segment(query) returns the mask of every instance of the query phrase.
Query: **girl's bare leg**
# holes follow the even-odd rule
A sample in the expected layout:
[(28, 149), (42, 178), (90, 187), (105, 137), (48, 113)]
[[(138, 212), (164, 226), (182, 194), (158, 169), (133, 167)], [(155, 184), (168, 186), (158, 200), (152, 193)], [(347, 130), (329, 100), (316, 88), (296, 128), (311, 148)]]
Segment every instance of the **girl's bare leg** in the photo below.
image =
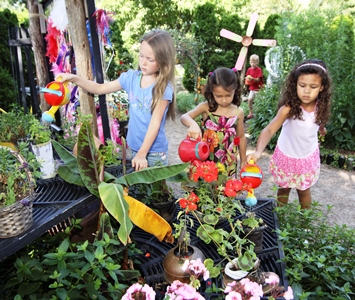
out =
[(311, 195), (310, 188), (307, 189), (302, 191), (303, 190), (297, 190), (298, 195), (300, 204), (302, 209), (306, 209), (310, 208), (311, 204)]
[(290, 195), (291, 188), (283, 188), (279, 187), (278, 190), (277, 195), (277, 199), (278, 201), (280, 206), (282, 206), (288, 203), (289, 193)]

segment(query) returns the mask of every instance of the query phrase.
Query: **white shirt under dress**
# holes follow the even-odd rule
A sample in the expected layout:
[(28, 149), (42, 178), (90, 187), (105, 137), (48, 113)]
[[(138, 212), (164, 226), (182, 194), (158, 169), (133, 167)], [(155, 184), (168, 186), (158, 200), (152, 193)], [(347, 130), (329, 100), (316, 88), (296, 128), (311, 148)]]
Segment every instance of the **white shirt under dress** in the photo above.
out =
[(301, 190), (305, 190), (315, 184), (319, 177), (320, 169), (320, 156), (318, 142), (318, 132), (319, 126), (315, 122), (315, 112), (308, 112), (302, 109), (303, 113), (302, 116), (303, 120), (295, 119), (286, 119), (282, 126), (282, 129), (274, 152), (270, 160), (269, 166), (269, 170), (273, 176), (275, 183), (284, 188), (295, 188)]

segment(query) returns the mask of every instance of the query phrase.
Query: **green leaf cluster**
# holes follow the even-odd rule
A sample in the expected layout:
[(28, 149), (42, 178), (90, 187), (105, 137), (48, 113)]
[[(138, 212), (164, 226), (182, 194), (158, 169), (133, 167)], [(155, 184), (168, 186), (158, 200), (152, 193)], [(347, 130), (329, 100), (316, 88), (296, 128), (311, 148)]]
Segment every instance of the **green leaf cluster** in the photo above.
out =
[(353, 256), (355, 247), (355, 229), (346, 226), (332, 225), (328, 223), (328, 214), (331, 212), (332, 206), (322, 207), (318, 202), (312, 202), (311, 208), (302, 210), (299, 204), (291, 203), (285, 206), (276, 208), (276, 212), (279, 220), (280, 228), (278, 231), (279, 238), (283, 245), (284, 257), (282, 260), (286, 263), (286, 272), (295, 295), (296, 299), (354, 299), (355, 291), (354, 281), (355, 275), (355, 261)]

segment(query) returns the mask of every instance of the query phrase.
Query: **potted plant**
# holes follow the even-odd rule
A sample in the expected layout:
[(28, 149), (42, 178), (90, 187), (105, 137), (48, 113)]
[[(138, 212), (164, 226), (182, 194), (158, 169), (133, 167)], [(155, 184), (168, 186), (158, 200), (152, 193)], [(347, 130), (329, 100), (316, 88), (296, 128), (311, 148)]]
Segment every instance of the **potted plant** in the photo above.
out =
[(41, 123), (37, 118), (31, 118), (29, 125), (29, 138), (31, 142), (32, 151), (36, 156), (38, 161), (41, 165), (42, 178), (45, 179), (54, 177), (56, 174), (54, 157), (53, 156), (53, 150), (51, 140), (51, 132), (50, 127), (46, 125)]
[[(186, 182), (185, 187), (193, 188), (187, 196), (187, 197), (179, 199), (179, 203), (182, 208), (187, 209), (195, 216), (200, 225), (196, 231), (196, 235), (207, 244), (214, 244), (217, 248), (219, 255), (228, 261), (226, 268), (232, 267), (236, 270), (240, 270), (244, 278), (252, 269), (258, 267), (258, 260), (254, 249), (254, 245), (248, 238), (249, 233), (244, 232), (244, 228), (242, 223), (242, 219), (237, 217), (238, 211), (245, 219), (245, 210), (241, 204), (236, 198), (241, 192), (251, 190), (250, 186), (237, 179), (229, 175), (228, 169), (222, 164), (209, 161), (203, 162), (196, 161), (191, 164), (189, 172), (189, 177), (195, 184)], [(255, 216), (248, 215), (248, 219), (243, 222), (251, 224), (253, 219), (255, 222)], [(228, 226), (221, 226), (226, 223)]]
[(34, 192), (35, 182), (24, 157), (19, 153), (7, 147), (0, 147), (0, 238), (12, 237), (20, 234), (30, 228), (32, 224), (32, 203), (34, 199)]
[(26, 114), (21, 110), (13, 110), (7, 113), (5, 112), (1, 113), (0, 124), (1, 129), (0, 134), (0, 145), (9, 146), (14, 150), (16, 150), (18, 142), (22, 140), (27, 139), (29, 133), (28, 130), (30, 121), (35, 117), (30, 114)]
[[(120, 224), (118, 232), (118, 237), (125, 246), (130, 240), (129, 236), (134, 224), (144, 230), (154, 235), (161, 241), (173, 242), (172, 231), (170, 224), (141, 202), (128, 195), (129, 187), (136, 184), (149, 183), (164, 179), (181, 174), (188, 164), (180, 164), (168, 166), (148, 168), (128, 174), (124, 173), (124, 175), (118, 178), (105, 171), (103, 161), (103, 157), (96, 147), (90, 124), (86, 121), (81, 125), (78, 137), (76, 157), (65, 148), (55, 141), (53, 143), (55, 149), (65, 164), (58, 167), (58, 175), (67, 182), (84, 186), (94, 195), (101, 200), (100, 213), (109, 212)], [(125, 149), (125, 142), (122, 148)], [(124, 158), (122, 163), (125, 164)]]

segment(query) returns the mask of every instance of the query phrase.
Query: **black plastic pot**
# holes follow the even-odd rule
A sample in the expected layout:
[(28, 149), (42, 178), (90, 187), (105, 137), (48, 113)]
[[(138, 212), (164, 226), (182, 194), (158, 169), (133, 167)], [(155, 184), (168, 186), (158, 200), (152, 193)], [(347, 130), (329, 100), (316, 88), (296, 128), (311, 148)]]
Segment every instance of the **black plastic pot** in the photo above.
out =
[(326, 164), (329, 165), (333, 162), (334, 158), (334, 154), (328, 154), (326, 160)]
[(345, 156), (339, 156), (338, 160), (338, 164), (339, 168), (343, 168), (344, 165), (346, 160)]
[(320, 161), (322, 164), (325, 160), (326, 158), (326, 155), (324, 154), (320, 154)]

